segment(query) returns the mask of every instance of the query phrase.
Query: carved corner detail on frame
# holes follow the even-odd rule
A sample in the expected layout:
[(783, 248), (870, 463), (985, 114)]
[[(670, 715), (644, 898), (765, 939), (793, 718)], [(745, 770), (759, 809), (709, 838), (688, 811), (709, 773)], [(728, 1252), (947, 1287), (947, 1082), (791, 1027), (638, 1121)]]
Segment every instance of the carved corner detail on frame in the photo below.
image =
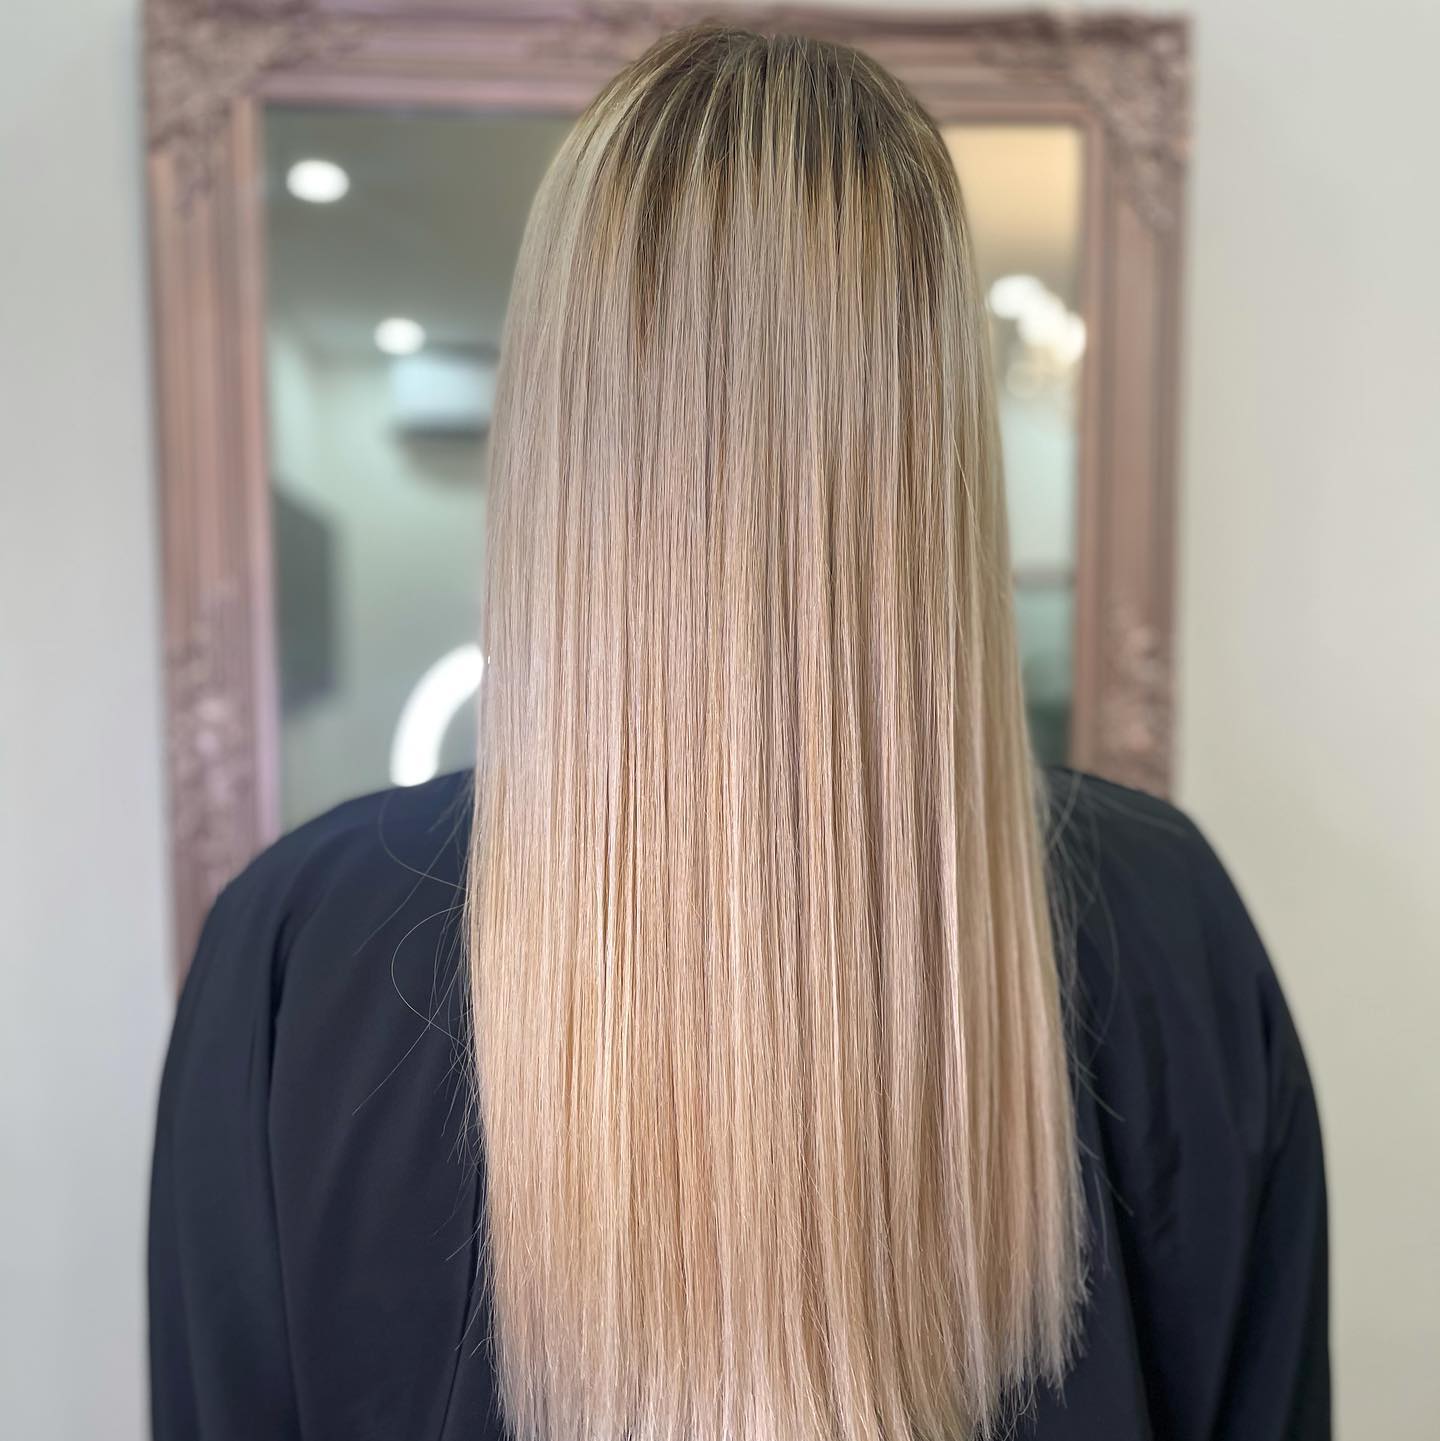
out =
[(1100, 703), (1098, 772), (1121, 783), (1159, 795), (1167, 795), (1171, 781), (1172, 677), (1168, 648), (1154, 626), (1143, 622), (1126, 607), (1119, 607), (1110, 613), (1106, 639), (1106, 657)]
[(264, 74), (346, 51), (360, 40), (357, 23), (322, 12), (313, 0), (147, 0), (145, 19), (145, 56), (147, 76), (147, 146), (151, 153), (169, 153), (174, 159), (182, 205), (211, 185), (219, 141), (233, 102), (252, 92)]
[(1176, 225), (1188, 152), (1189, 53), (1185, 33), (1177, 28), (1143, 24), (1127, 35), (1128, 43), (1118, 44), (1104, 26), (1072, 30), (1068, 46), (1068, 66), (1074, 85), (1094, 104), (1116, 148), (1126, 182), (1138, 211), (1155, 230), (1168, 231)]
[(967, 20), (962, 12), (955, 19), (975, 41), (985, 65), (1018, 77), (1057, 73), (1096, 112), (1114, 148), (1120, 176), (1138, 212), (1156, 231), (1169, 232), (1178, 222), (1189, 144), (1188, 110), (1190, 79), (1188, 32), (1183, 21), (1166, 22), (1144, 17), (1117, 15), (1066, 16), (1043, 12), (979, 16)]

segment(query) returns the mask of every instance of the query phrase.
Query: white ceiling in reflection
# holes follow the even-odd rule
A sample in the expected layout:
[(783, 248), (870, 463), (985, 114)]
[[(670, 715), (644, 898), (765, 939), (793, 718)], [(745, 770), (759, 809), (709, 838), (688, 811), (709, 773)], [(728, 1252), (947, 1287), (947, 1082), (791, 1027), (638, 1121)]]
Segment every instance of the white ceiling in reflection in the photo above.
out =
[[(497, 115), (471, 116), (270, 107), (265, 114), (270, 313), (315, 354), (342, 358), (373, 354), (375, 326), (388, 316), (414, 319), (436, 347), (495, 346), (499, 341), (510, 280), (532, 195), (571, 123), (563, 117)], [(961, 175), (984, 282), (1018, 271), (1033, 275), (1073, 307), (1076, 301), (1083, 140), (1066, 126), (949, 126), (944, 136)], [(333, 161), (349, 174), (350, 191), (334, 205), (310, 205), (287, 192), (284, 177), (295, 162), (312, 158)]]
[[(491, 115), (476, 117), (349, 111), (307, 111), (272, 106), (265, 115), (270, 313), (314, 353), (339, 358), (374, 354), (376, 323), (389, 316), (418, 321), (433, 346), (497, 346), (512, 274), (531, 198), (571, 122), (562, 118)], [(348, 195), (332, 205), (309, 205), (286, 192), (283, 178), (294, 161), (314, 157), (334, 161), (351, 177)]]

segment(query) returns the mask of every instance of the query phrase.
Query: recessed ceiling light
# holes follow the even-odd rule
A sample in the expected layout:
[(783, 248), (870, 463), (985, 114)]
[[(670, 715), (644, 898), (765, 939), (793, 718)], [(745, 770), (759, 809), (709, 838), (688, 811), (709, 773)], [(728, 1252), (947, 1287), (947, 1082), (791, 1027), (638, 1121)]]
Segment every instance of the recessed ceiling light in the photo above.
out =
[(425, 332), (422, 326), (412, 319), (404, 317), (392, 317), (384, 320), (377, 326), (374, 335), (375, 343), (381, 351), (394, 356), (411, 355), (421, 349), (425, 341)]
[(290, 193), (298, 199), (314, 204), (328, 204), (340, 200), (350, 189), (350, 180), (346, 171), (338, 165), (328, 160), (312, 158), (301, 160), (292, 165), (287, 173), (286, 184)]

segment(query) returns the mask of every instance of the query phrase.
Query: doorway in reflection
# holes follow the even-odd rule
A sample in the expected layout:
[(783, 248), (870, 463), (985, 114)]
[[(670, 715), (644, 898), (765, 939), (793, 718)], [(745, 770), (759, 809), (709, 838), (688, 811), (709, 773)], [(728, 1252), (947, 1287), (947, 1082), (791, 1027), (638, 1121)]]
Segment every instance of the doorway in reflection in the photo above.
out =
[[(496, 362), (510, 283), (531, 198), (570, 125), (565, 118), (272, 108), (266, 111), (267, 359), (281, 690), (281, 812), (287, 829), (355, 793), (470, 764), (475, 742), (473, 697), (481, 680), (478, 607), (483, 566), (486, 450)], [(1036, 747), (1045, 760), (1064, 760), (1068, 745), (1074, 593), (1077, 405), (1085, 336), (1078, 314), (1083, 150), (1079, 133), (1065, 126), (965, 126), (944, 131), (962, 181), (991, 316), (1026, 693)]]

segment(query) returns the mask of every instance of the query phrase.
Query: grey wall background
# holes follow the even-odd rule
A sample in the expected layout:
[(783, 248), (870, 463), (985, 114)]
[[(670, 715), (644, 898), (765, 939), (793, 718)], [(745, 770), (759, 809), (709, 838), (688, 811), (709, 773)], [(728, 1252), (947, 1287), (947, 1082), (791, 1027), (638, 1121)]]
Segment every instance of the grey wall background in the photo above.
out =
[(1440, 225), (1433, 147), (1440, 130), (1440, 7), (1429, 1), (1201, 0), (1188, 304), (1181, 603), (1180, 796), (1210, 833), (1237, 877), (1282, 973), (1318, 1085), (1330, 1175), (1337, 1431), (1343, 1441), (1434, 1436), (1440, 1411), (1440, 1248), (1433, 1229), (1440, 1210), (1440, 885), (1440, 282), (1433, 239)]
[[(1180, 694), (1181, 794), (1235, 870), (1283, 973), (1319, 1082), (1331, 1162), (1339, 1435), (1423, 1441), (1440, 1411), (1440, 1253), (1432, 1234), (1440, 1205), (1440, 1064), (1433, 1038), (1440, 1007), (1437, 617), (1440, 613), (1440, 287), (1432, 243), (1440, 222), (1433, 139), (1440, 130), (1440, 9), (1427, 0), (1196, 0), (1198, 95), (1189, 243)], [(45, 1441), (143, 1436), (141, 1235), (150, 1110), (167, 1013), (155, 555), (148, 435), (135, 0), (13, 1), (0, 12), (0, 441), (0, 909), (5, 992), (0, 1068), (0, 1423), (5, 1433)]]
[(135, 0), (0, 5), (0, 549), (0, 1217), (0, 1434), (35, 1441), (129, 1441), (144, 1434), (142, 1228), (153, 1093), (169, 1007), (161, 787), (156, 547), (149, 451), (149, 406), (139, 158), (138, 17)]

